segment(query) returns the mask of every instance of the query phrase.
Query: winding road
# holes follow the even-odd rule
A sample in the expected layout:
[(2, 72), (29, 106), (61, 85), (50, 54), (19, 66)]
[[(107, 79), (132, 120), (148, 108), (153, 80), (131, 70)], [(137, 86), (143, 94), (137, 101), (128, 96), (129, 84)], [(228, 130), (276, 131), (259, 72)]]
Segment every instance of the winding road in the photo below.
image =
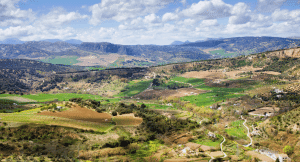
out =
[[(226, 153), (224, 152), (223, 151), (222, 145), (226, 140), (225, 137), (221, 135), (222, 136), (224, 140), (222, 141), (220, 145), (221, 149), (222, 153), (223, 152), (224, 156), (225, 157), (221, 157), (223, 158), (227, 157)], [(209, 161), (209, 162), (213, 162), (211, 161), (215, 158), (214, 157), (208, 154), (211, 158)]]
[(248, 147), (252, 145), (252, 141), (253, 141), (250, 135), (250, 130), (249, 129), (245, 124), (247, 120), (243, 118), (243, 117), (241, 114), (241, 118), (245, 120), (243, 124), (246, 128), (247, 128), (248, 132), (247, 136), (249, 137), (251, 142), (247, 145), (243, 145), (246, 147)]

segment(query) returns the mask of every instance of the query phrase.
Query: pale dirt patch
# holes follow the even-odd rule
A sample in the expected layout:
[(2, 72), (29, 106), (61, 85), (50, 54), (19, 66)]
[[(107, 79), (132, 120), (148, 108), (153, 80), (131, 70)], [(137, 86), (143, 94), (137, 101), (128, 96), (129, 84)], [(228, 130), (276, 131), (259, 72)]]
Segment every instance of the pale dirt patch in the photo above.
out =
[(281, 73), (280, 72), (268, 71), (263, 71), (265, 72), (261, 72), (265, 74), (276, 75), (280, 75)]
[[(111, 122), (111, 115), (106, 113), (99, 113), (95, 111), (85, 108), (80, 107), (77, 105), (68, 110), (60, 112), (56, 112), (44, 111), (40, 113), (38, 113), (38, 115), (42, 115), (53, 116), (62, 117), (71, 119), (87, 121), (101, 123), (106, 123)], [(104, 120), (108, 119), (107, 120), (107, 121)]]
[(134, 97), (136, 98), (145, 99), (149, 99), (166, 98), (171, 96), (176, 97), (180, 97), (193, 95), (197, 95), (199, 94), (208, 92), (208, 91), (192, 88), (179, 88), (181, 89), (173, 90), (168, 89), (166, 90), (146, 90), (139, 94)]
[(263, 161), (268, 162), (273, 162), (275, 161), (271, 158), (265, 155), (257, 153), (258, 152), (251, 151), (247, 151), (246, 154), (252, 156), (252, 157), (256, 157)]
[(131, 114), (125, 114), (119, 115), (114, 117), (114, 121), (115, 121), (117, 125), (138, 125), (142, 123), (143, 121), (143, 119), (138, 117), (135, 117), (133, 113), (129, 113)]
[(210, 51), (220, 50), (222, 48), (214, 48), (216, 49), (212, 48), (208, 48), (210, 49), (202, 49), (202, 51), (208, 54), (211, 54)]
[(199, 148), (200, 148), (201, 145), (196, 143), (195, 143), (190, 142), (186, 144), (184, 145), (188, 147), (192, 150), (195, 150)]
[(223, 152), (219, 151), (214, 151), (216, 152), (211, 152), (210, 155), (211, 156), (215, 157), (224, 156)]
[(207, 71), (197, 71), (187, 72), (181, 75), (182, 77), (191, 78), (208, 79), (236, 79), (240, 77), (238, 74), (246, 72), (245, 73), (252, 71), (254, 73), (255, 73), (254, 71), (258, 70), (262, 70), (262, 68), (254, 68), (250, 66), (244, 66), (246, 67), (242, 67), (238, 70), (235, 70), (229, 71), (226, 69), (211, 70)]
[(80, 63), (77, 63), (73, 65), (86, 66), (95, 66), (97, 65), (106, 66), (114, 62), (119, 58), (125, 58), (125, 61), (136, 59), (135, 60), (143, 61), (147, 61), (146, 59), (138, 57), (131, 56), (125, 55), (114, 54), (111, 54), (107, 55), (92, 55), (84, 57), (81, 57), (76, 60), (81, 61)]
[(204, 152), (209, 151), (213, 148), (212, 147), (203, 145), (200, 146), (200, 147)]
[(250, 112), (249, 111), (249, 115), (256, 115), (254, 114), (264, 115), (264, 113), (269, 113), (267, 114), (271, 113), (274, 113), (274, 110), (278, 112), (280, 109), (281, 108), (276, 107), (275, 106), (273, 111), (273, 107), (262, 107), (264, 108), (259, 108), (254, 111)]
[(0, 99), (4, 99), (13, 100), (19, 102), (37, 102), (34, 100), (21, 97), (12, 96), (8, 96), (6, 97), (0, 97)]

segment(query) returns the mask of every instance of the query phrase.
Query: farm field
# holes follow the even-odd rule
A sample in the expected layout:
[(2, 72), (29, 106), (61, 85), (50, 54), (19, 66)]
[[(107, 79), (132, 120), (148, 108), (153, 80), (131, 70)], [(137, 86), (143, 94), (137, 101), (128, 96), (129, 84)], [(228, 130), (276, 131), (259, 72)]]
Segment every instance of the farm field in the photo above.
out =
[(99, 131), (102, 132), (107, 130), (113, 127), (113, 125), (109, 123), (98, 123), (80, 120), (66, 118), (64, 117), (56, 117), (52, 116), (40, 115), (38, 113), (40, 110), (40, 108), (36, 108), (34, 109), (26, 110), (21, 112), (11, 113), (0, 113), (0, 118), (4, 121), (15, 123), (33, 123), (38, 124), (55, 125), (84, 129), (91, 129), (95, 131)]
[(54, 57), (40, 60), (47, 63), (57, 64), (72, 65), (79, 63), (81, 62), (76, 59), (80, 58), (77, 56), (58, 56)]
[(78, 98), (89, 99), (98, 100), (96, 101), (104, 100), (104, 102), (108, 102), (105, 100), (107, 100), (110, 102), (117, 102), (121, 99), (115, 98), (110, 98), (102, 97), (98, 95), (84, 94), (66, 93), (49, 94), (41, 93), (39, 94), (25, 95), (19, 96), (21, 95), (2, 94), (0, 94), (0, 98), (4, 98), (3, 97), (15, 100), (20, 100), (22, 99), (24, 101), (28, 100), (28, 102), (41, 102), (52, 101), (56, 99), (59, 101), (67, 101), (72, 98)]
[(245, 121), (241, 120), (237, 120), (239, 121), (235, 121), (231, 122), (228, 129), (226, 129), (227, 134), (231, 136), (234, 136), (238, 138), (244, 139), (248, 139), (247, 134), (247, 129), (244, 127), (243, 122)]
[(126, 86), (124, 90), (126, 91), (120, 93), (116, 95), (113, 96), (115, 97), (125, 97), (123, 96), (131, 97), (140, 93), (147, 89), (150, 85), (150, 83), (153, 81), (151, 80), (148, 80), (144, 81), (130, 81), (127, 86)]
[(205, 83), (203, 79), (199, 79), (193, 80), (195, 79), (189, 79), (177, 78), (178, 81), (179, 79), (183, 82), (190, 82), (197, 86), (195, 88), (203, 90), (208, 91), (208, 92), (195, 95), (186, 96), (182, 97), (182, 100), (185, 101), (189, 101), (189, 102), (197, 105), (198, 106), (207, 106), (211, 105), (216, 102), (229, 99), (229, 98), (233, 98), (243, 96), (243, 94), (236, 94), (243, 91), (245, 89), (239, 88), (228, 88), (216, 87), (212, 87), (205, 85)]
[(116, 125), (138, 125), (142, 123), (143, 119), (138, 117), (134, 117), (134, 114), (132, 113), (130, 114), (126, 114), (120, 115), (113, 117), (113, 119), (112, 120), (116, 122)]
[[(111, 122), (112, 115), (105, 113), (98, 113), (95, 111), (76, 105), (75, 106), (66, 111), (60, 112), (42, 111), (43, 112), (36, 114), (39, 115), (43, 115), (50, 116), (67, 118), (72, 119), (86, 121), (100, 123), (107, 123)], [(105, 121), (106, 120), (108, 121)]]

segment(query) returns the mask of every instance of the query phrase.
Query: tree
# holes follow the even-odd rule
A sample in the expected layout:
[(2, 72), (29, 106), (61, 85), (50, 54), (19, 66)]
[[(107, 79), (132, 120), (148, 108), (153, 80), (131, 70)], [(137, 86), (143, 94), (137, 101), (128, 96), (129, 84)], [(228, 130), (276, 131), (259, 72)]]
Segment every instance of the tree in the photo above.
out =
[(115, 111), (113, 111), (112, 114), (113, 116), (117, 116), (117, 112)]
[(141, 106), (142, 109), (146, 108), (146, 106), (147, 105), (143, 104)]
[(275, 162), (280, 162), (278, 157)]
[(294, 148), (288, 145), (286, 145), (283, 150), (284, 152), (285, 153), (289, 155), (293, 153), (294, 149)]

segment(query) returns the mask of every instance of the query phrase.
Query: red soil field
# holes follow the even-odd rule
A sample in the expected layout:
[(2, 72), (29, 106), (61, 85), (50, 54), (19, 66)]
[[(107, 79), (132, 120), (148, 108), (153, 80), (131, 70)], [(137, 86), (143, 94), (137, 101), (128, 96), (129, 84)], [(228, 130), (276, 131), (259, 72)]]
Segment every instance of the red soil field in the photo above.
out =
[[(111, 122), (111, 120), (112, 116), (110, 114), (106, 113), (99, 113), (97, 112), (86, 108), (80, 107), (77, 105), (66, 111), (58, 112), (56, 112), (44, 111), (40, 113), (37, 114), (40, 115), (46, 115), (51, 116), (62, 117), (71, 119), (87, 121), (101, 123), (106, 123)], [(104, 120), (107, 119), (107, 121)]]

